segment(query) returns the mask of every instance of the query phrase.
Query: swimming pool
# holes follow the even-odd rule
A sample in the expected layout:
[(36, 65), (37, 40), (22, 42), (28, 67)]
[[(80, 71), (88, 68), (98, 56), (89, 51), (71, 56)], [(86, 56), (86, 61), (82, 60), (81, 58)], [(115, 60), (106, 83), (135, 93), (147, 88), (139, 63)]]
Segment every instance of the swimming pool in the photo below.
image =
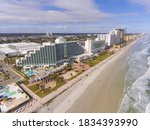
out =
[(38, 73), (36, 70), (30, 70), (23, 72), (29, 77), (39, 74)]

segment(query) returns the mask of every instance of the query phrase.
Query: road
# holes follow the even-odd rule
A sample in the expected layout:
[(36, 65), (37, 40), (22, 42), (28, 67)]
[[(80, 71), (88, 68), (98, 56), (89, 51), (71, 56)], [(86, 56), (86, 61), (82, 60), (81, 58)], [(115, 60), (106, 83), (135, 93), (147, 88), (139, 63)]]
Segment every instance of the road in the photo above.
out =
[(16, 82), (23, 78), (23, 77), (19, 75), (19, 74), (15, 72), (11, 66), (7, 65), (4, 61), (0, 61), (0, 66), (2, 66), (3, 70), (9, 74), (10, 79), (7, 80), (3, 82), (0, 82), (0, 85), (6, 85), (11, 83)]

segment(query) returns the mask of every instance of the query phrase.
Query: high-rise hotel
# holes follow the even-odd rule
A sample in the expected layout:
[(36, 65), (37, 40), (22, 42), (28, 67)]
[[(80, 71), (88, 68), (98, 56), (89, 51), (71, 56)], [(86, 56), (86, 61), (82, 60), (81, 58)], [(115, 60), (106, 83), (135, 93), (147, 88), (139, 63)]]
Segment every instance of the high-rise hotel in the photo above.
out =
[(70, 58), (74, 58), (73, 57), (84, 53), (84, 48), (79, 44), (76, 42), (68, 42), (62, 37), (60, 37), (55, 40), (55, 43), (42, 43), (44, 44), (37, 49), (33, 51), (35, 52), (31, 52), (24, 57), (17, 61), (16, 62), (17, 65), (30, 66), (56, 66), (63, 65), (66, 60), (67, 62)]

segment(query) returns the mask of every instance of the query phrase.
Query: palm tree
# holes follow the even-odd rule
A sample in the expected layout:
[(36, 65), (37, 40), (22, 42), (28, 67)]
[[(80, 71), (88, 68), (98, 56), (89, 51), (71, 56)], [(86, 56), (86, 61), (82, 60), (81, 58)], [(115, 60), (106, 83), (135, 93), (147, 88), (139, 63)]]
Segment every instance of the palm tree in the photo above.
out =
[(44, 90), (45, 89), (45, 85), (46, 84), (42, 83), (40, 84), (39, 85), (39, 90)]
[(73, 77), (73, 73), (70, 73), (71, 77)]

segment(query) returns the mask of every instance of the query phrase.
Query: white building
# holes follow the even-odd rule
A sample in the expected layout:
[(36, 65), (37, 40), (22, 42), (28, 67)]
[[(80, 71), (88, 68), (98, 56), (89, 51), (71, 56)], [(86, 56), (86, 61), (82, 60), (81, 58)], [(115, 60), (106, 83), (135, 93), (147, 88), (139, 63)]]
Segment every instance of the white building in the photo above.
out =
[(98, 34), (96, 40), (98, 41), (102, 41), (100, 40), (105, 41), (106, 41), (107, 37), (107, 34)]
[(119, 44), (124, 41), (124, 35), (125, 29), (114, 29), (108, 33), (106, 37), (106, 41), (108, 46), (112, 46), (114, 44)]
[(86, 53), (91, 54), (92, 54), (92, 40), (91, 39), (87, 39), (87, 41), (85, 41), (85, 47)]
[(14, 56), (18, 55), (18, 51), (10, 48), (8, 47), (2, 47), (1, 49), (0, 47), (1, 54), (3, 54), (9, 56)]
[(65, 43), (66, 41), (67, 40), (63, 37), (59, 36), (55, 41), (55, 43)]
[(85, 52), (90, 55), (96, 53), (100, 52), (101, 51), (105, 48), (105, 41), (104, 40), (102, 41), (93, 41), (89, 39), (88, 38), (86, 42), (85, 40)]
[(12, 49), (16, 50), (21, 54), (27, 54), (27, 53), (36, 49), (39, 49), (37, 48), (41, 46), (41, 45), (37, 43), (30, 43), (22, 42), (20, 43), (10, 43), (8, 47)]
[(52, 32), (46, 32), (46, 36), (49, 37), (53, 35)]
[(37, 43), (30, 43), (23, 42), (19, 43), (12, 43), (2, 44), (0, 45), (0, 49), (1, 53), (2, 53), (9, 56), (14, 56), (22, 54), (27, 54), (27, 53), (32, 51), (36, 49), (39, 49), (37, 48), (41, 46), (41, 45)]
[(112, 33), (107, 34), (107, 37), (106, 42), (108, 46), (111, 46), (116, 43), (116, 35), (111, 32)]
[(118, 44), (122, 41), (120, 39), (121, 35), (121, 32), (118, 30), (113, 30), (116, 36), (116, 44)]

